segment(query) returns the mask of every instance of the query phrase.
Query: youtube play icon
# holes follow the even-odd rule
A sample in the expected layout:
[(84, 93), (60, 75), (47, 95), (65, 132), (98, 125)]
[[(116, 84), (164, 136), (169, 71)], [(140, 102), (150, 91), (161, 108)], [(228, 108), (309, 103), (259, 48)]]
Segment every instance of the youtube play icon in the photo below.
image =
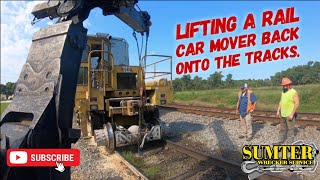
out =
[(27, 152), (23, 151), (11, 151), (9, 156), (10, 163), (15, 164), (26, 164), (28, 159), (28, 157)]

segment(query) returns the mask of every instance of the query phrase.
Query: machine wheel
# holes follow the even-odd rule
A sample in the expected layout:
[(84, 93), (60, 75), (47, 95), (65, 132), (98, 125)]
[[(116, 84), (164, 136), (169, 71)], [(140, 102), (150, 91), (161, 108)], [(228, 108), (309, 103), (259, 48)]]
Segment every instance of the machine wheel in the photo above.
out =
[(104, 125), (107, 131), (108, 139), (108, 145), (107, 143), (106, 148), (110, 151), (108, 152), (113, 152), (115, 149), (115, 140), (114, 131), (111, 124), (110, 123), (106, 123), (108, 124)]
[(114, 132), (111, 123), (106, 123), (108, 124), (105, 124), (103, 129), (99, 129), (94, 131), (95, 136), (95, 140), (97, 144), (97, 146), (105, 146), (109, 152), (113, 152), (115, 149), (115, 141)]
[(115, 130), (116, 130), (116, 123), (109, 123), (107, 124), (111, 124), (112, 129)]

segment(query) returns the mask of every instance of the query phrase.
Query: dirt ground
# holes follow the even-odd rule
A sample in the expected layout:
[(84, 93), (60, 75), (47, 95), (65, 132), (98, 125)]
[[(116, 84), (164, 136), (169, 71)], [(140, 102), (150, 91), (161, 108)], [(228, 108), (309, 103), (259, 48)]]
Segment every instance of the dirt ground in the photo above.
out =
[(79, 149), (81, 153), (81, 162), (80, 166), (71, 168), (71, 176), (72, 180), (119, 180), (123, 179), (127, 180), (136, 179), (138, 178), (126, 166), (115, 154), (110, 154), (106, 151), (104, 147), (96, 147), (93, 137), (85, 140), (84, 138), (79, 139), (77, 143), (73, 145), (73, 148)]

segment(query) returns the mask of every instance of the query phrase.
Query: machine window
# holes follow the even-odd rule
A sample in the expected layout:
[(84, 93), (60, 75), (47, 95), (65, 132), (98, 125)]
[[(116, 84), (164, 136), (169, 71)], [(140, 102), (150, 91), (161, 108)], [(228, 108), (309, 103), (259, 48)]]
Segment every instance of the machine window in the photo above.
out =
[(104, 58), (103, 56), (105, 62), (108, 62), (109, 60), (109, 52), (108, 54), (109, 50), (109, 46), (105, 41), (103, 44), (103, 50), (107, 52), (104, 52), (104, 56), (103, 54)]
[(100, 58), (98, 57), (91, 57), (91, 69), (98, 69), (100, 61)]
[(136, 83), (137, 85), (136, 73), (117, 73), (117, 83), (118, 89), (135, 89), (137, 88)]
[(78, 80), (77, 84), (80, 85), (87, 85), (88, 83), (88, 68), (84, 67), (80, 67), (78, 76)]
[[(99, 69), (99, 65), (101, 60), (101, 52), (94, 52), (92, 53), (91, 54), (91, 69)], [(102, 50), (102, 45), (100, 44), (92, 44), (91, 47), (92, 50)]]
[(82, 55), (81, 62), (87, 62), (89, 53), (90, 51), (90, 46), (88, 45), (86, 45), (85, 49), (83, 51)]

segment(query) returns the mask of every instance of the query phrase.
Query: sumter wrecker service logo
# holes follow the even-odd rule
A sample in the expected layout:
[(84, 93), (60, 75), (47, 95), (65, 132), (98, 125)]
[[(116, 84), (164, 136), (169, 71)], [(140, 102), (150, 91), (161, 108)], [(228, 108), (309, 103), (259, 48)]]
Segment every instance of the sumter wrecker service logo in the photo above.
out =
[(302, 141), (298, 141), (290, 145), (274, 145), (273, 147), (269, 145), (245, 145), (242, 150), (243, 154), (243, 162), (241, 166), (242, 170), (249, 175), (249, 179), (255, 178), (265, 171), (277, 172), (281, 172), (285, 170), (288, 170), (292, 172), (300, 172), (305, 171), (314, 172), (318, 165), (318, 161), (316, 160), (316, 156), (319, 152), (318, 148), (314, 143), (306, 144)]

